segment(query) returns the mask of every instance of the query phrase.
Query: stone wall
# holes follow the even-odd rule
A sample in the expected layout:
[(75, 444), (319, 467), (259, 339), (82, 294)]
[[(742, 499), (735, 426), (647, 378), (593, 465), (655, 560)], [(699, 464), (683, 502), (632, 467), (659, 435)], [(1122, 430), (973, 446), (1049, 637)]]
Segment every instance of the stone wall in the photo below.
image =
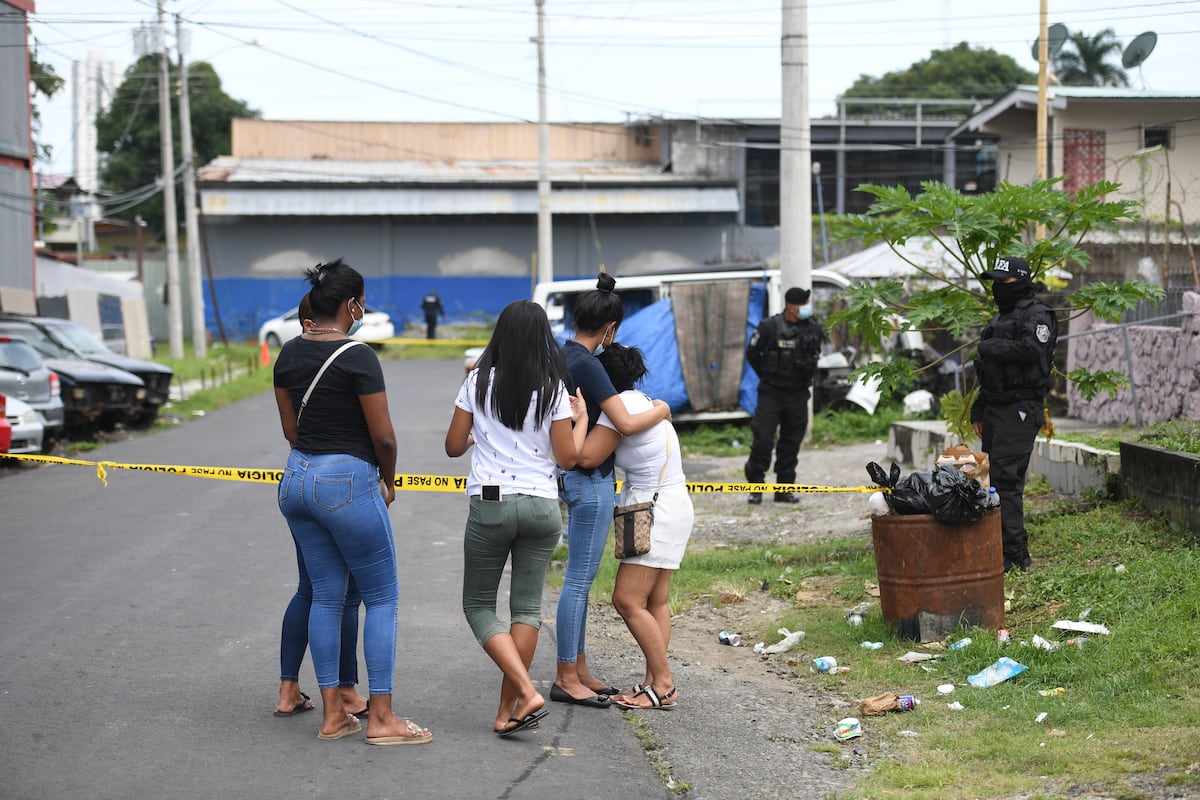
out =
[[(1183, 319), (1179, 327), (1144, 325), (1124, 329), (1098, 322), (1089, 314), (1072, 322), (1068, 344), (1068, 371), (1082, 366), (1090, 370), (1115, 370), (1128, 375), (1132, 367), (1132, 388), (1122, 388), (1113, 397), (1103, 394), (1085, 401), (1072, 383), (1067, 388), (1069, 416), (1089, 422), (1106, 425), (1134, 423), (1140, 420), (1143, 425), (1163, 420), (1200, 418), (1200, 295), (1188, 291), (1184, 296), (1182, 312), (1192, 315)], [(1129, 340), (1128, 355), (1125, 343), (1126, 332)], [(1136, 393), (1137, 415), (1133, 407)]]

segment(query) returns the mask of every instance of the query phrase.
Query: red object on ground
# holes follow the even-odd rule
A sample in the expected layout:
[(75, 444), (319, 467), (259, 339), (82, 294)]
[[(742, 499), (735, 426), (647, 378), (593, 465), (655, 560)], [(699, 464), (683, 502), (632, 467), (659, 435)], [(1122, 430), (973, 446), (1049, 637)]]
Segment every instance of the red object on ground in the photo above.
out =
[(4, 394), (0, 394), (0, 453), (7, 453), (11, 445), (11, 439), (12, 431), (11, 426), (7, 419), (6, 412), (6, 408), (7, 400)]
[(268, 366), (271, 362), (271, 357), (269, 348), (266, 342), (264, 341), (261, 348), (260, 355), (260, 366)]

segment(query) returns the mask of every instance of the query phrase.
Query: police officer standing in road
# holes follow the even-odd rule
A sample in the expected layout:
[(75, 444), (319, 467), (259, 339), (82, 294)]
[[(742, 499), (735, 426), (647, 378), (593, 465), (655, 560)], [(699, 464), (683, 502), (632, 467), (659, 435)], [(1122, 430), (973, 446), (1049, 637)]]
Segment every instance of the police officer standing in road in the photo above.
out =
[(444, 317), (445, 313), (443, 306), (436, 292), (432, 289), (422, 300), (421, 307), (425, 318), (427, 330), (427, 339), (431, 340), (436, 338), (436, 329), (439, 316)]
[(1044, 407), (1058, 334), (1055, 312), (1035, 296), (1029, 265), (1019, 257), (1001, 257), (980, 277), (992, 281), (991, 291), (999, 314), (982, 333), (975, 365), (981, 389), (970, 413), (973, 427), (989, 457), (990, 481), (999, 493), (1005, 570), (1029, 570), (1031, 564), (1023, 513), (1023, 494), (1027, 469), (1036, 436), (1044, 423)]
[[(820, 322), (812, 318), (811, 291), (793, 286), (785, 293), (785, 311), (761, 321), (746, 348), (746, 359), (759, 378), (756, 408), (750, 424), (754, 442), (743, 472), (748, 482), (762, 483), (770, 466), (772, 448), (775, 447), (775, 470), (778, 483), (795, 484), (799, 448), (807, 428), (810, 392), (822, 346), (828, 338)], [(800, 499), (790, 492), (775, 492), (775, 502), (798, 503)], [(752, 505), (762, 504), (762, 493), (751, 493), (747, 502)], [(777, 446), (775, 440), (776, 428), (779, 433)]]

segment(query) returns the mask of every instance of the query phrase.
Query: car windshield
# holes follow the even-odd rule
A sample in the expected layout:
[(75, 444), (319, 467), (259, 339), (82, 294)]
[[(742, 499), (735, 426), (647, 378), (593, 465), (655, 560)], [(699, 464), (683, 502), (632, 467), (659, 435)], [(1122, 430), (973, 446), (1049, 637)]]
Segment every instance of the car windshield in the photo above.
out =
[(49, 326), (54, 336), (68, 347), (84, 355), (107, 354), (111, 352), (109, 348), (96, 338), (86, 329), (79, 325), (71, 324), (56, 323)]
[(31, 327), (27, 329), (15, 330), (9, 330), (8, 333), (19, 336), (30, 344), (41, 356), (49, 358), (80, 358), (77, 354), (59, 344), (38, 329)]
[(36, 351), (27, 344), (21, 341), (0, 339), (0, 368), (4, 368), (18, 371), (28, 374), (42, 366), (42, 362)]

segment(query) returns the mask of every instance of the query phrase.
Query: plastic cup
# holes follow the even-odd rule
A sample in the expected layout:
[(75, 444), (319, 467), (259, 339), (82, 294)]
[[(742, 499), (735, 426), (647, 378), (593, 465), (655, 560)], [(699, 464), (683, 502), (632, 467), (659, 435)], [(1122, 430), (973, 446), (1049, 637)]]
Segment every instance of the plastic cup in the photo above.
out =
[(833, 672), (837, 667), (837, 660), (833, 657), (819, 657), (814, 659), (810, 667), (810, 672), (821, 674), (827, 674)]

